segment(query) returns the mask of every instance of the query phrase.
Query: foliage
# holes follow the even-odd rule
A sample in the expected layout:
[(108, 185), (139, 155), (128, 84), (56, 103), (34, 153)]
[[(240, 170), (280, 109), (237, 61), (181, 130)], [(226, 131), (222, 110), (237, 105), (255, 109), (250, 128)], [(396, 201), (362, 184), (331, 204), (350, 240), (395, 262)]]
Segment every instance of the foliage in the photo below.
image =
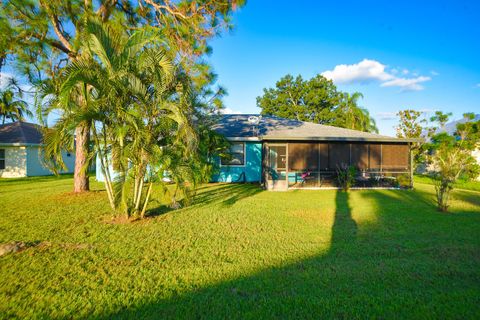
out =
[[(57, 105), (61, 110), (66, 110), (51, 132), (46, 135), (46, 156), (52, 159), (53, 163), (62, 165), (62, 159), (59, 150), (69, 132), (81, 122), (85, 122), (92, 130), (94, 151), (98, 154), (110, 204), (114, 211), (123, 213), (128, 216), (143, 216), (151, 196), (151, 192), (154, 182), (163, 183), (163, 176), (166, 171), (178, 188), (188, 194), (187, 190), (201, 180), (196, 174), (192, 164), (197, 143), (197, 137), (190, 118), (192, 111), (191, 83), (180, 65), (173, 62), (171, 53), (156, 45), (155, 33), (147, 33), (141, 30), (130, 35), (118, 32), (97, 20), (93, 19), (87, 22), (88, 33), (84, 41), (87, 47), (83, 57), (67, 66), (59, 91)], [(72, 92), (76, 92), (80, 88), (85, 108), (70, 108)], [(176, 190), (172, 200), (175, 202)]]
[[(412, 138), (417, 139), (422, 138), (423, 128), (422, 124), (426, 123), (426, 119), (420, 119), (422, 113), (418, 111), (411, 109), (406, 109), (398, 112), (397, 115), (399, 118), (399, 123), (396, 129), (397, 133), (397, 137), (402, 138)], [(411, 144), (411, 154), (412, 152), (414, 170), (419, 164), (424, 162), (425, 160), (421, 151), (422, 143), (416, 142)]]
[[(478, 305), (480, 264), (480, 193), (454, 190), (450, 210), (456, 214), (437, 216), (431, 202), (435, 195), (433, 186), (419, 184), (415, 190), (361, 190), (345, 193), (334, 190), (306, 190), (280, 193), (264, 191), (253, 185), (224, 184), (202, 185), (191, 207), (169, 212), (167, 199), (149, 204), (147, 220), (124, 224), (112, 224), (103, 184), (92, 181), (92, 193), (71, 194), (72, 176), (22, 178), (0, 180), (2, 203), (0, 242), (21, 241), (39, 244), (17, 253), (2, 256), (0, 266), (0, 313), (2, 318), (188, 319), (197, 318), (205, 319), (246, 318), (258, 319), (283, 318), (348, 318), (453, 318), (462, 317), (472, 319), (480, 317)], [(163, 192), (159, 186), (154, 186), (153, 197), (160, 199)]]
[(357, 171), (355, 167), (344, 164), (342, 164), (337, 168), (336, 173), (337, 180), (338, 184), (344, 191), (348, 191), (354, 184), (355, 182), (355, 178), (357, 174)]
[(361, 97), (362, 99), (364, 95), (358, 92), (354, 92), (353, 94), (345, 93), (341, 93), (342, 95), (339, 108), (337, 109), (336, 114), (337, 118), (334, 125), (354, 130), (369, 132), (373, 132), (378, 133), (378, 129), (375, 120), (370, 115), (367, 109), (359, 106), (358, 101)]
[(410, 175), (408, 174), (402, 174), (397, 177), (396, 178), (397, 183), (400, 188), (410, 188), (411, 186), (411, 182)]
[(2, 119), (2, 124), (4, 124), (8, 118), (11, 122), (16, 121), (24, 121), (26, 116), (31, 117), (33, 116), (31, 112), (28, 108), (28, 104), (23, 99), (23, 91), (15, 79), (9, 79), (7, 85), (3, 88), (0, 89), (0, 116)]
[[(89, 0), (55, 1), (7, 0), (1, 2), (0, 13), (0, 68), (7, 63), (11, 64), (35, 86), (40, 87), (59, 82), (58, 78), (66, 65), (84, 58), (84, 39), (86, 31), (85, 21), (90, 18), (96, 18), (118, 32), (126, 32), (132, 34), (139, 30), (158, 34), (155, 44), (169, 47), (177, 56), (171, 59), (179, 61), (190, 76), (197, 91), (204, 91), (213, 84), (215, 77), (209, 65), (202, 61), (202, 57), (211, 51), (207, 44), (208, 40), (217, 35), (223, 30), (231, 28), (230, 16), (236, 8), (244, 5), (245, 0), (202, 0), (196, 1), (186, 0), (172, 1), (168, 0), (110, 1), (93, 1)], [(76, 147), (75, 186), (84, 186), (74, 191), (88, 191), (88, 175), (79, 171), (79, 167), (88, 167), (87, 158), (90, 151), (90, 128), (86, 122), (78, 122), (78, 128), (71, 128), (72, 132), (76, 129), (77, 142)], [(79, 88), (71, 93), (72, 104), (79, 108), (85, 108), (85, 102), (78, 93), (83, 89)], [(215, 90), (222, 94), (222, 87)], [(44, 109), (39, 114), (47, 115)]]
[(264, 92), (262, 96), (257, 97), (257, 106), (262, 109), (261, 113), (267, 115), (273, 115), (289, 119), (312, 122), (370, 132), (378, 132), (375, 122), (366, 109), (362, 108), (358, 105), (358, 100), (363, 96), (359, 93), (350, 94), (339, 92), (331, 80), (327, 79), (321, 75), (317, 75), (311, 79), (305, 81), (300, 75), (295, 78), (289, 74), (277, 81), (275, 88), (263, 89)]
[[(425, 147), (427, 163), (435, 169), (433, 171), (438, 209), (441, 211), (447, 211), (449, 204), (450, 194), (455, 185), (456, 181), (463, 176), (470, 179), (478, 176), (480, 168), (476, 160), (472, 155), (472, 151), (479, 147), (480, 139), (480, 121), (473, 122), (474, 114), (465, 114), (465, 123), (459, 123), (454, 134), (451, 135), (446, 132), (433, 128), (429, 130), (430, 134), (430, 141)], [(439, 112), (430, 120), (438, 122), (442, 129), (448, 120), (448, 115)]]

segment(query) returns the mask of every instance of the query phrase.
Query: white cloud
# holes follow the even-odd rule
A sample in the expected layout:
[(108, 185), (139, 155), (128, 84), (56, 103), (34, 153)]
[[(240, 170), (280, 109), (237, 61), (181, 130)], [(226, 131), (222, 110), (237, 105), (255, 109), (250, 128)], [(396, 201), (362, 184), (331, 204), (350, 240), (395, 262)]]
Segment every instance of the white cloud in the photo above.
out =
[[(373, 82), (379, 82), (382, 87), (399, 87), (403, 91), (417, 91), (422, 90), (425, 88), (419, 84), (431, 80), (431, 78), (426, 76), (420, 76), (413, 72), (413, 78), (405, 77), (411, 73), (408, 69), (401, 69), (397, 68), (389, 70), (387, 66), (378, 61), (369, 59), (364, 59), (358, 63), (349, 65), (343, 64), (335, 66), (333, 70), (329, 70), (322, 73), (323, 76), (333, 81), (337, 84), (349, 84), (358, 83), (363, 84)], [(403, 77), (398, 76), (399, 73), (403, 74)]]
[(338, 65), (332, 70), (326, 71), (322, 73), (323, 76), (330, 79), (336, 83), (367, 83), (373, 81), (386, 81), (395, 77), (393, 75), (389, 74), (385, 71), (386, 66), (375, 60), (364, 59), (360, 62), (356, 64), (348, 65), (344, 64)]
[(426, 114), (433, 113), (439, 110), (435, 109), (424, 108), (424, 109), (417, 110), (420, 112)]
[(242, 112), (237, 110), (235, 110), (227, 107), (219, 111), (223, 114), (242, 114)]
[(382, 120), (386, 121), (387, 120), (394, 120), (398, 117), (397, 116), (395, 112), (379, 112), (378, 114), (377, 112), (377, 117), (379, 117), (381, 121)]
[(384, 87), (400, 87), (402, 91), (419, 91), (424, 89), (424, 87), (419, 84), (428, 81), (432, 80), (431, 79), (430, 77), (422, 76), (418, 76), (420, 77), (412, 78), (396, 78), (382, 83), (381, 86)]
[(430, 72), (432, 74), (430, 75), (437, 76), (441, 74), (437, 72), (438, 71), (433, 70)]

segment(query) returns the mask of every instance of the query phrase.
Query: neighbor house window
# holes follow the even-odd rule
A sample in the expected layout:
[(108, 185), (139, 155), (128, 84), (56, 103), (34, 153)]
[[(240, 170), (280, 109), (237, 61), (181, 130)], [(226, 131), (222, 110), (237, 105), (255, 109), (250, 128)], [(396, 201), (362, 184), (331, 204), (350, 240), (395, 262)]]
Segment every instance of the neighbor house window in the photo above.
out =
[(221, 161), (221, 165), (226, 166), (243, 166), (245, 162), (245, 144), (242, 142), (236, 142), (238, 143), (233, 143), (230, 147), (229, 151), (230, 157), (227, 159), (222, 158)]
[(5, 149), (0, 149), (0, 170), (4, 170), (5, 168)]

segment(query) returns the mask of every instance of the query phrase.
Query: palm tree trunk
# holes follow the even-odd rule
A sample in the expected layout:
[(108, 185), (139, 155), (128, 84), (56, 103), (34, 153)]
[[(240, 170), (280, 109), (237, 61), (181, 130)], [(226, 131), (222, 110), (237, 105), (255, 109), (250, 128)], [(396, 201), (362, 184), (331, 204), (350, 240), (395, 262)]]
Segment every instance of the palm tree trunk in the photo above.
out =
[(82, 192), (89, 191), (89, 181), (87, 161), (88, 150), (90, 142), (90, 126), (88, 123), (84, 122), (76, 128), (75, 132), (76, 134), (76, 145), (75, 143), (76, 152), (74, 174), (74, 192), (77, 193)]

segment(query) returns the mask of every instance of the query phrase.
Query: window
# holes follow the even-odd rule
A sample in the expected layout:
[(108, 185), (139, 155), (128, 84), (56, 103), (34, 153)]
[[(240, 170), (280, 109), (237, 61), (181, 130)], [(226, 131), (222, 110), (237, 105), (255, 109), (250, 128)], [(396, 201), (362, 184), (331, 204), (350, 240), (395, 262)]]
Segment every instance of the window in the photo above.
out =
[(4, 170), (5, 168), (5, 149), (0, 149), (0, 170)]
[(242, 141), (237, 143), (233, 143), (230, 147), (229, 153), (231, 158), (227, 159), (222, 158), (221, 161), (221, 165), (226, 166), (243, 166), (245, 162), (245, 145)]

